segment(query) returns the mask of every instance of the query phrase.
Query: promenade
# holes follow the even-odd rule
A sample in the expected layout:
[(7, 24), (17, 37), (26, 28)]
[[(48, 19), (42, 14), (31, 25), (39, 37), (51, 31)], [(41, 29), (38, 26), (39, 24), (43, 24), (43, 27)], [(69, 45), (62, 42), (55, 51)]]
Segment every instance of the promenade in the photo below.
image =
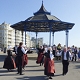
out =
[[(28, 66), (27, 64), (24, 71), (23, 69), (23, 74), (25, 75), (20, 75), (16, 74), (17, 72), (17, 70), (16, 69), (11, 71), (12, 72), (9, 72), (5, 69), (1, 68), (3, 67), (3, 63), (4, 59), (6, 56), (6, 54), (4, 53), (0, 53), (0, 80), (50, 80), (52, 79), (48, 79), (44, 74), (44, 66), (39, 66), (39, 64), (36, 64), (36, 60), (34, 60), (34, 56), (35, 57), (38, 55), (36, 53), (30, 54), (28, 54), (29, 59), (28, 62)], [(55, 66), (56, 74), (55, 72), (54, 76), (52, 80), (80, 80), (80, 62), (79, 61), (75, 62), (70, 62), (69, 67), (69, 71), (65, 76), (61, 75), (62, 73), (62, 65), (61, 61), (55, 61)], [(32, 56), (32, 61), (31, 59)]]

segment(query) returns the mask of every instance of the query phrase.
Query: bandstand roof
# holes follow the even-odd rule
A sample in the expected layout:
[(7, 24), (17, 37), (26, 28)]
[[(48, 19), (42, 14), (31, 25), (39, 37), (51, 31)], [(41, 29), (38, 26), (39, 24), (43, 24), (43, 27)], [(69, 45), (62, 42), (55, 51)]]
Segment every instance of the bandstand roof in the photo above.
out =
[(56, 17), (52, 15), (51, 14), (51, 13), (47, 11), (44, 7), (43, 2), (42, 5), (40, 9), (36, 12), (33, 14), (35, 15), (30, 17), (24, 21), (21, 21), (10, 26), (13, 28), (17, 30), (25, 31), (26, 29), (26, 31), (35, 32), (50, 32), (51, 29), (51, 32), (62, 31), (68, 29), (72, 29), (72, 28), (74, 25), (74, 23), (71, 23), (62, 21)]

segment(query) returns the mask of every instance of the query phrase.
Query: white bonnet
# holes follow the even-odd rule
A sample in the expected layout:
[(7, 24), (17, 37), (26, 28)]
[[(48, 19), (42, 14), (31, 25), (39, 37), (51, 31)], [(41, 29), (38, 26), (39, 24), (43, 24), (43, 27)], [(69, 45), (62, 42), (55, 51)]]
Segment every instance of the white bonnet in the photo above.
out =
[(48, 50), (52, 51), (52, 47), (48, 47)]

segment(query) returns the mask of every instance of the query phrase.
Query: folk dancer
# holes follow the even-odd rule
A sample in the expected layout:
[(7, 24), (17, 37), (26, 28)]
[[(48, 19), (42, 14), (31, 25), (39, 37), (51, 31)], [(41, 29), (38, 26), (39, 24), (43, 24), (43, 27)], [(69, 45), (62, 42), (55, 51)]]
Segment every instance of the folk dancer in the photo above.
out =
[(74, 44), (71, 49), (72, 51), (72, 62), (74, 59), (74, 51), (75, 49)]
[(56, 46), (54, 46), (56, 45), (52, 46), (52, 52), (55, 58), (56, 56)]
[(4, 68), (6, 68), (9, 72), (11, 69), (15, 69), (16, 67), (15, 61), (14, 60), (12, 56), (14, 55), (12, 55), (12, 51), (11, 48), (12, 50), (11, 46), (10, 46), (7, 51), (7, 55), (8, 54), (4, 61), (3, 69)]
[(27, 49), (25, 52), (25, 49), (23, 47), (23, 43), (21, 42), (20, 41), (19, 46), (17, 49), (17, 60), (16, 58), (17, 63), (18, 73), (16, 74), (24, 75), (22, 73), (23, 61), (23, 55), (27, 53)]
[(24, 47), (25, 51), (27, 50), (26, 54), (23, 54), (22, 63), (22, 67), (25, 71), (25, 68), (24, 68), (28, 63), (28, 59), (27, 52), (29, 51), (26, 47), (26, 45), (22, 46)]
[(43, 54), (45, 55), (44, 64), (44, 74), (48, 76), (50, 80), (51, 78), (52, 80), (52, 76), (54, 76), (55, 70), (54, 66), (54, 62), (53, 58), (54, 60), (54, 55), (52, 53), (52, 49), (53, 48), (49, 47), (47, 53)]
[(43, 46), (40, 46), (40, 48), (38, 48), (38, 55), (36, 63), (39, 64), (40, 62), (40, 66), (43, 65), (44, 54), (43, 56), (44, 49)]
[(14, 51), (16, 55), (17, 53), (17, 51), (18, 45), (15, 45), (14, 49), (13, 47), (13, 53)]
[(77, 46), (76, 48), (75, 46), (74, 52), (74, 56), (75, 62), (77, 60), (78, 56)]
[(80, 49), (79, 47), (78, 56), (78, 60), (80, 60)]

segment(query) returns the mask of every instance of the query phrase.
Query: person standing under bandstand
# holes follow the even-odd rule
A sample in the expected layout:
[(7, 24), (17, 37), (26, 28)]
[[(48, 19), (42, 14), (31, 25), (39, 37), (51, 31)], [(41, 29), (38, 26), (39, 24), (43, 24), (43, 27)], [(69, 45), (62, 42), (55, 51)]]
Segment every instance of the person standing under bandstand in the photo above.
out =
[(38, 49), (38, 55), (36, 63), (39, 64), (40, 62), (40, 66), (43, 65), (43, 61), (44, 57), (43, 52), (44, 54), (44, 50), (43, 46), (39, 46), (41, 47), (36, 49)]

